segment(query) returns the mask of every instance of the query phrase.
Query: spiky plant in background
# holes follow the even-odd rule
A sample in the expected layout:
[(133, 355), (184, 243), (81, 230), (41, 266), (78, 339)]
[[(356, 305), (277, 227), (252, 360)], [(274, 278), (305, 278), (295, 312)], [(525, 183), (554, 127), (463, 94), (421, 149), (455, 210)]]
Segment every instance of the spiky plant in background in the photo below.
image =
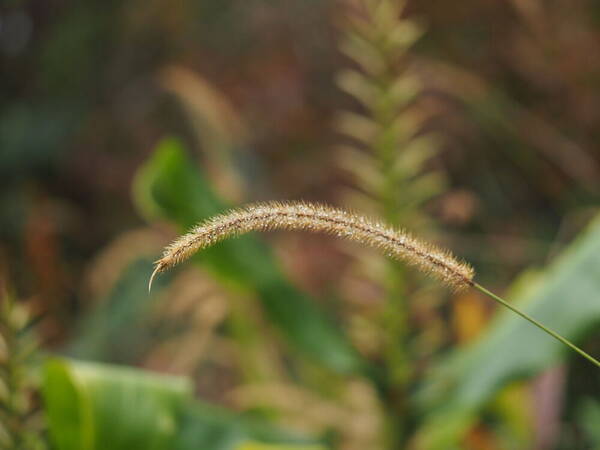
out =
[[(337, 82), (341, 89), (352, 96), (360, 104), (361, 112), (344, 111), (339, 115), (338, 128), (349, 139), (340, 155), (341, 165), (351, 173), (354, 185), (346, 199), (350, 205), (377, 215), (393, 226), (401, 225), (420, 230), (428, 222), (422, 211), (424, 204), (444, 190), (444, 178), (441, 173), (428, 167), (428, 162), (438, 149), (435, 137), (422, 131), (428, 114), (418, 101), (422, 91), (422, 86), (412, 68), (410, 52), (411, 47), (420, 37), (422, 30), (418, 23), (403, 16), (405, 0), (348, 0), (346, 4), (348, 13), (342, 23), (340, 49), (355, 67), (343, 69), (338, 75)], [(381, 317), (375, 320), (382, 325), (382, 341), (389, 389), (388, 398), (394, 398), (389, 412), (398, 419), (390, 425), (391, 433), (402, 441), (408, 433), (406, 421), (399, 418), (407, 416), (407, 391), (414, 377), (415, 360), (419, 358), (411, 348), (410, 312), (406, 300), (408, 291), (415, 284), (396, 261), (389, 260), (380, 263), (376, 283), (384, 287), (385, 304)]]
[(419, 207), (442, 191), (444, 186), (442, 173), (426, 169), (427, 162), (436, 152), (438, 147), (432, 135), (422, 133), (424, 122), (427, 118), (427, 112), (417, 101), (422, 92), (422, 87), (411, 65), (409, 50), (422, 34), (421, 28), (415, 21), (401, 18), (405, 2), (401, 0), (349, 0), (349, 14), (343, 22), (340, 49), (356, 67), (343, 69), (337, 76), (338, 85), (360, 103), (363, 112), (342, 111), (339, 116), (338, 129), (352, 140), (344, 147), (340, 159), (342, 165), (351, 172), (355, 181), (355, 191), (351, 196), (350, 201), (375, 209), (387, 222), (396, 225), (400, 222), (418, 222)]
[(34, 401), (35, 391), (35, 382), (32, 373), (32, 368), (37, 354), (37, 343), (31, 332), (29, 316), (27, 310), (8, 294), (0, 296), (0, 448), (11, 450), (41, 450), (47, 448), (43, 436), (43, 426), (40, 414)]

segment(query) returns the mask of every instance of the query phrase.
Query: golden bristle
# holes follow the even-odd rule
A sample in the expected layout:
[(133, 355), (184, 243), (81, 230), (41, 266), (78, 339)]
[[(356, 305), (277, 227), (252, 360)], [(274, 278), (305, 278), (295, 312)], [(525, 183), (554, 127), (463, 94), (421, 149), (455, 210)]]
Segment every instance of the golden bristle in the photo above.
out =
[(442, 250), (432, 245), (419, 241), (403, 230), (397, 230), (383, 224), (349, 212), (328, 206), (301, 202), (270, 202), (248, 206), (212, 218), (198, 225), (166, 248), (161, 259), (156, 262), (156, 266), (149, 283), (149, 289), (156, 274), (165, 271), (187, 259), (196, 252), (227, 238), (255, 231), (262, 231), (278, 229), (322, 232), (365, 244), (381, 250), (392, 258), (406, 262), (439, 279), (455, 290), (460, 290), (473, 285), (474, 271), (469, 265), (456, 259), (449, 251)]

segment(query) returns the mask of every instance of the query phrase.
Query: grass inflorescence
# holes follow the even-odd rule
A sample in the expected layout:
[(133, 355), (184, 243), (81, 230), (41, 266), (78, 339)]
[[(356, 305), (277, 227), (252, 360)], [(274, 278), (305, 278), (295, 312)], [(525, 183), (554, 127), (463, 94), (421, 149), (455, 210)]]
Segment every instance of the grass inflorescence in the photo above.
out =
[(431, 244), (418, 240), (405, 231), (393, 228), (374, 220), (333, 207), (305, 202), (272, 202), (247, 206), (210, 219), (200, 224), (167, 247), (161, 259), (157, 261), (155, 271), (150, 281), (151, 285), (154, 275), (168, 269), (185, 260), (197, 251), (210, 246), (224, 239), (253, 231), (262, 231), (278, 229), (291, 230), (303, 230), (330, 234), (368, 245), (381, 250), (391, 257), (406, 262), (439, 279), (455, 290), (463, 289), (472, 285), (473, 269), (467, 264), (458, 260), (448, 251), (442, 250)]

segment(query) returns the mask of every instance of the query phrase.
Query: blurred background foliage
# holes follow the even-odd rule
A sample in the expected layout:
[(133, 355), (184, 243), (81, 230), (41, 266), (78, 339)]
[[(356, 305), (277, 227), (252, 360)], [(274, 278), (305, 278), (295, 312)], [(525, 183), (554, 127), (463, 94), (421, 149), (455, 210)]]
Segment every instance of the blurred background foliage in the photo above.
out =
[(246, 202), (271, 199), (306, 199), (346, 206), (408, 228), (447, 247), (474, 264), (480, 281), (510, 298), (592, 354), (600, 355), (600, 228), (597, 216), (600, 173), (600, 3), (592, 0), (419, 1), (381, 0), (232, 0), (130, 1), (6, 0), (0, 3), (0, 400), (0, 446), (10, 448), (101, 449), (112, 448), (249, 450), (396, 449), (567, 449), (600, 447), (600, 378), (593, 366), (572, 356), (521, 319), (503, 312), (473, 292), (454, 295), (372, 252), (325, 236), (285, 233), (245, 237), (220, 244), (157, 281), (151, 294), (146, 291), (153, 260), (174, 236), (201, 219)]

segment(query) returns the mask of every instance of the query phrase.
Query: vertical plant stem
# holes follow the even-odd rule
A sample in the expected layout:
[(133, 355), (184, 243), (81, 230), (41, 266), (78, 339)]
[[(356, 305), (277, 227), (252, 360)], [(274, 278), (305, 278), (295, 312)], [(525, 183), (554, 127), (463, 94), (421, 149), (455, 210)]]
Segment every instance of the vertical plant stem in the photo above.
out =
[(474, 283), (474, 287), (494, 300), (522, 317), (537, 327), (553, 337), (597, 366), (600, 367), (600, 362), (565, 338), (559, 334), (545, 326), (524, 312), (520, 310), (500, 297), (491, 292), (477, 283)]
[(401, 447), (407, 433), (405, 418), (407, 414), (406, 406), (407, 400), (406, 396), (408, 384), (410, 380), (411, 358), (407, 350), (408, 319), (403, 272), (397, 263), (388, 261), (387, 274), (385, 284), (386, 305), (383, 314), (383, 324), (386, 332), (384, 353), (386, 369), (387, 390), (384, 404), (387, 411), (387, 437), (388, 443), (387, 448), (396, 448)]
[[(384, 312), (384, 324), (386, 331), (386, 342), (385, 355), (389, 381), (392, 392), (388, 415), (388, 429), (389, 448), (394, 448), (402, 445), (407, 434), (406, 419), (408, 412), (406, 406), (408, 389), (411, 377), (411, 356), (408, 350), (407, 340), (410, 328), (408, 319), (409, 309), (406, 300), (405, 274), (402, 265), (395, 261), (386, 260), (386, 276), (384, 281), (386, 306)], [(398, 184), (393, 174), (392, 170), (400, 142), (398, 135), (390, 130), (394, 116), (394, 112), (384, 104), (375, 114), (374, 120), (383, 128), (380, 135), (375, 139), (373, 151), (377, 156), (384, 182), (378, 200), (386, 222), (398, 227), (399, 218), (407, 215), (399, 212), (397, 207), (398, 201), (397, 196)], [(385, 86), (387, 90), (391, 84), (391, 77), (384, 73), (378, 83)]]

